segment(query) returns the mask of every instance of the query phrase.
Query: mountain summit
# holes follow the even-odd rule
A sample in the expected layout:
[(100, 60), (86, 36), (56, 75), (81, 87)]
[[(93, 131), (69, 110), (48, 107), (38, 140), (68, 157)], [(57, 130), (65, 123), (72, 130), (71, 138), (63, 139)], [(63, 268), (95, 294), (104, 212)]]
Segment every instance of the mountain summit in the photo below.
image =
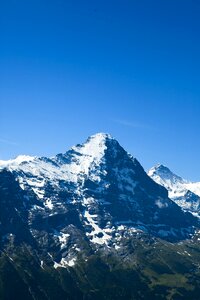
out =
[(160, 164), (159, 164), (149, 170), (148, 175), (157, 183), (161, 185), (166, 188), (169, 192), (169, 197), (181, 207), (185, 211), (186, 211), (190, 212), (196, 216), (200, 216), (200, 184), (198, 181), (197, 183), (191, 182), (182, 178), (174, 173), (168, 168), (167, 167)]

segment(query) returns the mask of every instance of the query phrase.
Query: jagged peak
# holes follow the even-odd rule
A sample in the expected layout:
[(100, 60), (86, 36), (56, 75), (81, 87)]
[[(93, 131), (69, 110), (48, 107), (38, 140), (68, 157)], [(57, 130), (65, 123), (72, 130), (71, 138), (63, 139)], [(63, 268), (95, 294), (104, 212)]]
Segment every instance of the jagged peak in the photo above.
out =
[(181, 177), (177, 175), (173, 172), (167, 167), (164, 165), (159, 163), (153, 167), (148, 171), (148, 175), (154, 179), (157, 177), (158, 177), (162, 180), (169, 180), (174, 183), (177, 182), (181, 183), (186, 183), (187, 181)]
[(173, 174), (173, 173), (169, 168), (164, 165), (160, 163), (157, 164), (148, 171), (149, 176), (151, 176), (156, 173), (165, 172), (163, 173)]
[(97, 133), (88, 137), (85, 143), (74, 146), (71, 149), (76, 151), (82, 154), (87, 155), (93, 156), (98, 158), (99, 157), (103, 155), (107, 147), (107, 142), (110, 141), (116, 141), (117, 144), (117, 142), (110, 134), (106, 133)]
[(92, 135), (87, 139), (96, 139), (101, 140), (112, 139), (110, 140), (114, 139), (109, 133), (105, 133), (102, 132), (98, 133), (97, 133), (93, 135)]

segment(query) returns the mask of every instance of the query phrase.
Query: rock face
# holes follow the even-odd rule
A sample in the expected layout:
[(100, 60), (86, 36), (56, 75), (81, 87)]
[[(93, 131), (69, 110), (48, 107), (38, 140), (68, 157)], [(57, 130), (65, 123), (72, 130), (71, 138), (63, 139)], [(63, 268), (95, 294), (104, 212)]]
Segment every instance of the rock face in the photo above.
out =
[[(19, 299), (44, 300), (69, 299), (73, 300), (114, 299), (198, 299), (200, 282), (199, 265), (200, 254), (199, 239), (199, 220), (190, 213), (180, 207), (168, 197), (176, 193), (174, 186), (178, 186), (181, 194), (183, 187), (192, 185), (162, 167), (162, 172), (152, 169), (148, 176), (138, 161), (124, 150), (114, 138), (107, 134), (100, 133), (90, 137), (85, 143), (77, 145), (65, 153), (50, 158), (40, 157), (20, 156), (13, 160), (0, 161), (0, 299)], [(197, 203), (199, 199), (192, 189), (184, 191), (185, 202)]]
[(169, 169), (166, 167), (162, 165), (158, 164), (158, 165), (149, 170), (148, 175), (157, 183), (161, 185), (167, 189), (169, 193), (169, 197), (178, 205), (184, 210), (182, 211), (187, 211), (198, 217), (200, 217), (200, 183), (198, 182), (191, 182), (180, 177), (175, 174)]

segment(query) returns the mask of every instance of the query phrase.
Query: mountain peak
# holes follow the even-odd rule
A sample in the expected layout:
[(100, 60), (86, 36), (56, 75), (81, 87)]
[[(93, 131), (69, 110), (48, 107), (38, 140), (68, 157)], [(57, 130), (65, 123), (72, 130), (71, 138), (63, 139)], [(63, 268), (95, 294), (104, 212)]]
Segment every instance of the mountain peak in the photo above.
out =
[(169, 183), (167, 184), (181, 183), (181, 184), (186, 182), (183, 178), (179, 176), (172, 172), (169, 168), (164, 165), (161, 164), (157, 164), (157, 165), (153, 167), (148, 171), (148, 175), (158, 183), (162, 185), (164, 184), (162, 182), (166, 181)]
[(96, 139), (100, 140), (113, 139), (113, 138), (110, 134), (101, 132), (100, 133), (96, 133), (96, 134), (90, 136), (89, 139)]
[(164, 166), (160, 164), (159, 164), (149, 170), (148, 175), (157, 183), (163, 186), (167, 189), (169, 193), (169, 197), (185, 211), (188, 211), (195, 215), (200, 217), (199, 209), (200, 205), (200, 183), (196, 182), (196, 183), (188, 181), (173, 173), (171, 170)]
[(159, 163), (157, 164), (148, 171), (148, 174), (150, 177), (154, 175), (154, 174), (158, 174), (162, 173), (163, 174), (174, 175), (172, 171), (169, 168), (162, 164)]
[(89, 136), (85, 143), (76, 145), (77, 146), (72, 147), (72, 150), (74, 150), (82, 155), (90, 156), (95, 158), (95, 160), (99, 160), (104, 154), (104, 153), (107, 148), (109, 142), (114, 142), (118, 144), (116, 140), (109, 134), (105, 133), (99, 133)]

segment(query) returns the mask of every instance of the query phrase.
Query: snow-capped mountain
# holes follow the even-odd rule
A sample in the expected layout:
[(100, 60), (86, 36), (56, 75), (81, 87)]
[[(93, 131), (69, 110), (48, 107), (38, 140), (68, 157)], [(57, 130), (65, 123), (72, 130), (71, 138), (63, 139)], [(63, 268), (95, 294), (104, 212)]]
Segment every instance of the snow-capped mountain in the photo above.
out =
[[(15, 299), (16, 295), (9, 296), (12, 292), (9, 288), (5, 288), (5, 279), (2, 284), (1, 279), (5, 273), (18, 291), (19, 299), (89, 299), (116, 299), (116, 293), (107, 289), (114, 286), (120, 299), (160, 299), (154, 297), (158, 292), (152, 293), (152, 286), (148, 287), (151, 281), (157, 282), (161, 271), (172, 273), (179, 272), (180, 268), (173, 260), (176, 253), (186, 269), (198, 269), (198, 254), (194, 266), (193, 261), (188, 264), (188, 258), (191, 254), (184, 244), (188, 239), (193, 243), (199, 240), (199, 221), (192, 214), (185, 212), (173, 201), (169, 198), (167, 189), (150, 178), (138, 161), (124, 150), (116, 140), (109, 135), (100, 133), (89, 137), (85, 143), (74, 146), (64, 154), (59, 154), (51, 158), (43, 157), (20, 156), (13, 160), (5, 161), (0, 161), (0, 296), (2, 288), (8, 295), (6, 299)], [(183, 180), (173, 174), (171, 181), (177, 184), (188, 184)], [(164, 172), (167, 181), (170, 176)]]
[(196, 216), (200, 216), (200, 182), (191, 182), (180, 177), (173, 173), (170, 169), (165, 166), (159, 164), (149, 170), (148, 175), (157, 183), (165, 187), (169, 192), (169, 197), (179, 205), (183, 210), (188, 211), (192, 213)]
[[(29, 224), (34, 224), (39, 215), (50, 220), (57, 219), (58, 214), (65, 215), (72, 210), (78, 223), (82, 228), (81, 233), (85, 235), (90, 242), (95, 245), (111, 245), (116, 248), (120, 247), (120, 240), (123, 234), (131, 234), (135, 232), (146, 231), (158, 236), (170, 239), (179, 239), (185, 237), (190, 233), (193, 220), (191, 216), (187, 216), (167, 197), (167, 191), (149, 178), (138, 161), (125, 151), (114, 138), (107, 134), (100, 133), (90, 137), (84, 144), (73, 147), (64, 154), (59, 154), (52, 158), (21, 156), (15, 159), (0, 163), (2, 168), (11, 172), (19, 183), (21, 189), (26, 193), (25, 202), (30, 202), (30, 198), (35, 200), (29, 211)], [(70, 235), (65, 222), (58, 222), (51, 230), (53, 235), (57, 237), (62, 251)], [(176, 214), (176, 219), (168, 217)]]

